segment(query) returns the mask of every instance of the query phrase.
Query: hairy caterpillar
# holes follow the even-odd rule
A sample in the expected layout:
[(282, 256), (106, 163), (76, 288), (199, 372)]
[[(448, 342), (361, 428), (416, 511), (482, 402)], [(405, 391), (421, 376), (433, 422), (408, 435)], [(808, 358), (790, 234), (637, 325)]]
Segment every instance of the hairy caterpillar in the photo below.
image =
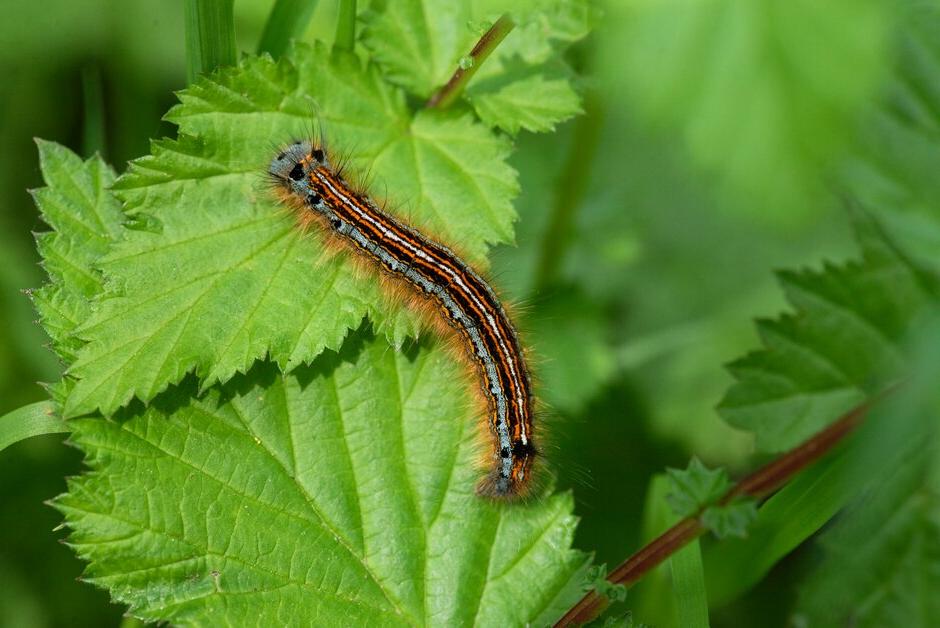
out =
[(468, 355), (476, 365), (482, 392), (487, 401), (489, 434), (492, 438), (492, 470), (477, 486), (478, 494), (500, 498), (512, 498), (525, 495), (531, 486), (534, 465), (538, 452), (533, 441), (533, 419), (534, 401), (526, 360), (515, 330), (502, 305), (487, 282), (449, 249), (384, 211), (364, 193), (349, 185), (321, 146), (305, 141), (291, 144), (278, 153), (267, 170), (283, 200), (303, 213), (302, 220), (312, 220), (323, 226), (336, 240), (354, 250), (389, 276), (409, 286), (418, 299), (435, 305), (451, 328), (456, 330)]

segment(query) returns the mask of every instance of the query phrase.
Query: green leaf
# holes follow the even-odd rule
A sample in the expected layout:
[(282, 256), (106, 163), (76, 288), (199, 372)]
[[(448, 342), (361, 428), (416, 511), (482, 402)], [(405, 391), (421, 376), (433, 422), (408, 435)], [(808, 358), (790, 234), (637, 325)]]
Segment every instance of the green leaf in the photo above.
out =
[(897, 626), (929, 628), (940, 615), (940, 601), (935, 594), (940, 586), (940, 505), (935, 484), (914, 490), (898, 491), (896, 486), (882, 484), (875, 489), (863, 512), (850, 510), (837, 526), (826, 532), (820, 541), (826, 553), (826, 560), (802, 584), (797, 616), (809, 625)]
[(742, 2), (738, 0), (705, 0), (691, 3), (680, 0), (613, 4), (606, 20), (615, 35), (600, 41), (601, 79), (618, 86), (622, 101), (637, 103), (647, 121), (672, 123), (683, 136), (692, 156), (705, 168), (714, 172), (728, 196), (745, 200), (740, 206), (782, 217), (819, 206), (825, 194), (820, 172), (846, 148), (855, 122), (882, 77), (891, 25), (887, 3), (880, 0), (796, 0), (788, 2)]
[(348, 330), (368, 315), (398, 345), (419, 330), (415, 317), (387, 304), (374, 277), (358, 275), (346, 255), (324, 260), (322, 244), (317, 234), (303, 235), (265, 187), (263, 176), (275, 144), (310, 131), (315, 113), (335, 151), (348, 151), (354, 167), (370, 164), (374, 191), (386, 191), (391, 207), (459, 248), (468, 259), (483, 267), (488, 243), (511, 240), (514, 215), (510, 200), (518, 192), (514, 170), (505, 163), (510, 145), (464, 115), (423, 112), (411, 118), (400, 93), (384, 84), (374, 69), (363, 69), (354, 57), (329, 55), (323, 47), (301, 47), (279, 64), (263, 59), (247, 59), (241, 67), (200, 81), (180, 94), (181, 103), (166, 116), (179, 125), (180, 139), (154, 142), (152, 155), (135, 161), (114, 187), (132, 218), (146, 217), (143, 228), (127, 229), (99, 265), (108, 283), (92, 315), (76, 333), (86, 343), (67, 373), (76, 383), (64, 406), (67, 417), (100, 409), (108, 415), (135, 396), (145, 401), (193, 370), (205, 387), (248, 369), (254, 360), (268, 355), (286, 370), (313, 358), (325, 348), (337, 348)]
[[(687, 621), (707, 623), (707, 604), (701, 570), (700, 546), (697, 539), (655, 567), (630, 589), (630, 603), (636, 616), (641, 617), (650, 625), (685, 626)], [(675, 469), (656, 474), (650, 479), (644, 504), (642, 542), (647, 543), (660, 536), (685, 517), (674, 512), (671, 502), (676, 490)], [(696, 475), (708, 471), (694, 458), (690, 466), (696, 469)]]
[(676, 516), (681, 518), (693, 515), (703, 507), (713, 503), (726, 493), (731, 485), (725, 470), (721, 468), (711, 470), (705, 467), (697, 458), (692, 457), (686, 470), (670, 468), (666, 470), (670, 481), (670, 492), (664, 497)]
[(499, 127), (508, 133), (515, 134), (522, 128), (534, 132), (543, 132), (553, 130), (556, 124), (582, 112), (580, 99), (567, 78), (526, 70), (522, 76), (502, 76), (495, 80), (477, 81), (468, 89), (467, 93), (477, 114), (484, 123)]
[(636, 624), (633, 619), (633, 614), (629, 610), (620, 614), (606, 617), (602, 625), (603, 628), (642, 628), (645, 624)]
[(445, 83), (458, 66), (458, 61), (469, 52), (481, 33), (477, 34), (471, 26), (474, 17), (469, 3), (440, 0), (404, 0), (378, 3), (365, 17), (365, 28), (363, 32), (363, 42), (381, 66), (386, 77), (415, 95), (426, 98), (437, 88)]
[[(668, 563), (664, 562), (655, 567), (630, 589), (630, 605), (635, 615), (654, 625), (678, 625), (678, 612), (672, 582), (672, 577)], [(672, 489), (672, 481), (666, 473), (657, 473), (650, 478), (643, 504), (641, 542), (648, 543), (662, 534), (679, 519), (668, 504), (666, 497)]]
[(61, 433), (70, 431), (64, 421), (57, 415), (55, 406), (50, 402), (44, 401), (27, 405), (7, 413), (0, 418), (0, 451), (13, 444), (30, 437), (55, 433)]
[(65, 147), (37, 139), (42, 174), (47, 186), (33, 191), (33, 196), (44, 221), (53, 228), (52, 232), (38, 234), (36, 242), (51, 282), (30, 293), (38, 311), (43, 325), (49, 335), (58, 354), (67, 360), (72, 359), (80, 344), (72, 335), (77, 326), (87, 319), (91, 311), (89, 300), (102, 290), (103, 280), (95, 267), (97, 260), (108, 252), (113, 243), (122, 233), (121, 225), (124, 218), (119, 203), (108, 190), (116, 175), (97, 155), (84, 161)]
[[(847, 525), (856, 526), (858, 519), (865, 520), (871, 537), (879, 536), (883, 523), (891, 516), (872, 502), (887, 499), (895, 503), (917, 498), (912, 494), (922, 490), (923, 475), (915, 479), (931, 456), (936, 457), (936, 423), (937, 409), (936, 378), (938, 374), (936, 348), (940, 339), (940, 329), (927, 313), (914, 329), (904, 346), (911, 362), (913, 378), (886, 398), (872, 405), (864, 422), (844, 445), (799, 475), (761, 506), (746, 539), (730, 539), (709, 546), (704, 553), (710, 600), (714, 606), (722, 606), (763, 578), (774, 564), (819, 530), (847, 505), (852, 505), (842, 516)], [(824, 607), (841, 597), (849, 607), (859, 599), (840, 590), (851, 589), (858, 580), (839, 576), (826, 586), (840, 591), (832, 595), (819, 594)], [(852, 556), (847, 564), (833, 554), (829, 573), (872, 573), (874, 565), (863, 565)], [(913, 477), (913, 483), (885, 480), (889, 477)], [(829, 529), (834, 530), (843, 526), (838, 520)], [(927, 361), (920, 354), (935, 355)]]
[(940, 258), (940, 182), (935, 175), (935, 165), (940, 159), (937, 112), (940, 108), (940, 93), (936, 88), (936, 80), (940, 72), (940, 8), (933, 3), (903, 3), (901, 25), (897, 39), (894, 69), (883, 98), (873, 107), (860, 126), (860, 138), (854, 156), (842, 169), (842, 183), (868, 205), (879, 208), (878, 218), (892, 238), (921, 263), (936, 269)]
[(627, 587), (622, 584), (617, 584), (610, 582), (607, 578), (608, 570), (606, 564), (592, 565), (588, 570), (586, 576), (585, 591), (594, 591), (599, 595), (604, 597), (613, 602), (621, 602), (625, 600), (627, 596)]
[[(588, 3), (581, 0), (531, 0), (515, 4), (511, 14), (517, 25), (486, 61), (472, 81), (466, 95), (482, 120), (514, 134), (522, 127), (532, 131), (545, 131), (580, 111), (579, 98), (565, 79), (546, 76), (540, 68), (566, 46), (584, 37), (589, 30), (592, 14)], [(385, 3), (366, 14), (364, 42), (389, 78), (417, 96), (426, 98), (447, 81), (486, 30), (505, 8), (503, 4), (484, 1), (457, 3), (444, 0), (397, 0)]]
[(701, 523), (718, 537), (723, 538), (731, 536), (736, 537), (745, 537), (748, 533), (749, 526), (757, 518), (757, 506), (755, 500), (744, 498), (739, 498), (727, 504), (710, 506), (705, 509), (700, 517)]
[(69, 492), (55, 501), (73, 532), (67, 541), (89, 564), (85, 578), (104, 587), (142, 619), (185, 625), (243, 623), (246, 616), (264, 625), (304, 617), (325, 625), (545, 625), (579, 597), (586, 556), (569, 549), (575, 522), (570, 495), (548, 496), (524, 505), (501, 506), (475, 496), (478, 427), (469, 406), (468, 389), (443, 346), (409, 346), (404, 352), (393, 350), (381, 339), (361, 330), (350, 337), (337, 355), (329, 352), (285, 377), (268, 361), (199, 396), (193, 378), (161, 395), (151, 406), (123, 412), (116, 420), (74, 419), (72, 441), (85, 452), (92, 471), (69, 482)]
[(935, 624), (940, 614), (940, 603), (934, 593), (940, 586), (940, 442), (937, 419), (940, 414), (940, 400), (936, 388), (940, 353), (936, 350), (940, 327), (934, 326), (933, 333), (920, 339), (931, 343), (924, 348), (932, 354), (933, 365), (923, 370), (919, 376), (920, 382), (907, 390), (901, 399), (870, 419), (872, 426), (858, 460), (866, 465), (867, 489), (819, 539), (823, 557), (802, 584), (796, 615), (810, 625), (902, 626), (927, 627)]
[(573, 72), (557, 55), (568, 46), (586, 36), (595, 19), (594, 10), (589, 3), (578, 0), (547, 0), (533, 2), (528, 13), (516, 4), (513, 13), (518, 25), (477, 73), (464, 94), (482, 121), (514, 134), (523, 129), (534, 132), (552, 131), (556, 124), (582, 112), (581, 99), (572, 84)]
[(735, 426), (755, 432), (759, 450), (773, 452), (785, 451), (820, 430), (827, 424), (905, 373), (907, 362), (899, 344), (923, 309), (937, 293), (936, 286), (901, 254), (885, 237), (872, 220), (859, 213), (855, 218), (863, 259), (840, 265), (827, 264), (819, 271), (782, 272), (778, 275), (787, 297), (797, 311), (774, 320), (758, 321), (758, 331), (766, 348), (729, 364), (729, 370), (738, 379), (718, 406), (722, 417)]
[[(801, 584), (794, 620), (810, 625), (897, 626), (932, 626), (940, 615), (940, 607), (933, 592), (940, 588), (940, 481), (940, 442), (937, 427), (940, 405), (936, 385), (940, 364), (937, 348), (940, 334), (934, 317), (932, 330), (913, 339), (906, 352), (921, 359), (911, 359), (911, 381), (899, 388), (892, 403), (866, 420), (872, 434), (859, 434), (865, 447), (856, 465), (866, 468), (867, 489), (819, 538), (818, 559)], [(937, 203), (940, 196), (934, 171), (940, 148), (937, 136), (937, 108), (940, 103), (936, 88), (940, 57), (936, 36), (940, 30), (940, 11), (931, 3), (903, 3), (903, 27), (899, 32), (895, 71), (885, 98), (864, 122), (858, 153), (843, 172), (845, 184), (867, 203), (879, 209), (878, 217), (889, 233), (918, 262), (936, 271), (940, 239)]]
[(755, 519), (747, 529), (747, 536), (740, 538), (723, 538), (722, 542), (706, 545), (703, 555), (708, 581), (709, 600), (715, 608), (722, 606), (764, 578), (771, 568), (829, 521), (859, 489), (858, 482), (852, 483), (844, 451), (838, 456), (827, 458), (801, 474), (760, 506)]

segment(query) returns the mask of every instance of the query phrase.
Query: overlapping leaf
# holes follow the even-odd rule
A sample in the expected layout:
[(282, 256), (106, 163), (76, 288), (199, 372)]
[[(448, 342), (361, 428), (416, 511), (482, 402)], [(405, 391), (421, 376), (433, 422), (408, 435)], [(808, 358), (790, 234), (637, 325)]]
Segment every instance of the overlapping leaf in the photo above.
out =
[(913, 366), (911, 380), (889, 400), (875, 408), (848, 455), (855, 474), (865, 480), (863, 493), (846, 510), (842, 517), (821, 535), (818, 541), (821, 556), (802, 585), (796, 612), (802, 623), (815, 625), (900, 626), (932, 626), (940, 615), (940, 601), (933, 593), (940, 585), (940, 406), (940, 394), (936, 384), (940, 371), (940, 320), (935, 309), (915, 327), (906, 344)]
[[(523, 128), (533, 131), (544, 131), (580, 112), (580, 100), (569, 81), (557, 75), (558, 61), (553, 70), (544, 66), (564, 47), (584, 37), (590, 28), (591, 12), (588, 3), (581, 0), (530, 0), (513, 5), (511, 15), (518, 24), (478, 71), (466, 95), (481, 119), (511, 133)], [(443, 0), (405, 0), (383, 4), (381, 9), (367, 13), (364, 42), (389, 78), (416, 96), (426, 98), (445, 83), (469, 53), (479, 38), (506, 7), (502, 4), (485, 1), (460, 3)], [(443, 14), (449, 18), (444, 29), (438, 17)]]
[[(930, 173), (936, 152), (933, 85), (937, 69), (932, 35), (938, 23), (936, 7), (919, 5), (901, 40), (903, 66), (890, 92), (889, 104), (872, 117), (864, 132), (863, 153), (847, 170), (852, 192), (857, 192), (891, 235), (887, 238), (866, 219), (859, 224), (862, 260), (816, 272), (786, 273), (781, 279), (797, 314), (759, 326), (766, 349), (731, 365), (739, 380), (723, 402), (722, 413), (736, 424), (754, 430), (763, 449), (778, 450), (793, 445), (849, 408), (896, 381), (904, 382), (886, 399), (875, 404), (851, 446), (824, 464), (808, 471), (764, 506), (751, 547), (772, 550), (757, 558), (745, 543), (713, 553), (719, 561), (718, 596), (727, 599), (724, 588), (740, 592), (764, 574), (774, 562), (812, 534), (848, 502), (844, 513), (819, 538), (818, 557), (802, 587), (794, 623), (813, 625), (904, 626), (932, 625), (940, 611), (929, 592), (937, 587), (940, 559), (937, 535), (937, 327), (923, 324), (936, 304), (936, 277), (919, 269), (935, 266), (936, 207), (930, 203), (936, 185)], [(906, 256), (916, 252), (916, 264)]]
[(62, 358), (71, 359), (79, 345), (70, 334), (89, 315), (91, 298), (102, 290), (102, 279), (95, 266), (96, 261), (109, 250), (115, 239), (119, 237), (124, 216), (117, 201), (108, 190), (115, 177), (113, 172), (98, 156), (84, 161), (66, 149), (50, 142), (38, 141), (39, 156), (47, 187), (35, 190), (33, 194), (43, 218), (55, 231), (39, 234), (36, 241), (51, 282), (31, 294), (44, 326), (51, 337), (55, 348)]
[(904, 376), (907, 365), (899, 344), (929, 301), (937, 296), (936, 286), (887, 241), (874, 223), (860, 215), (857, 224), (863, 259), (838, 266), (829, 264), (821, 271), (780, 272), (781, 283), (796, 312), (773, 320), (759, 320), (757, 329), (766, 348), (734, 362), (728, 367), (739, 382), (732, 386), (719, 406), (722, 416), (733, 425), (755, 432), (760, 450), (781, 451), (794, 446), (895, 379)]
[(556, 123), (581, 112), (580, 99), (572, 89), (570, 81), (562, 75), (524, 70), (516, 76), (504, 75), (478, 81), (467, 91), (478, 117), (487, 124), (499, 127), (510, 133), (516, 133), (522, 128), (535, 132), (551, 131)]
[(940, 133), (938, 115), (940, 108), (940, 93), (935, 84), (940, 71), (940, 7), (930, 3), (901, 2), (904, 15), (893, 74), (884, 95), (860, 126), (860, 138), (855, 155), (842, 169), (844, 185), (871, 206), (879, 208), (879, 218), (893, 238), (921, 263), (937, 269), (940, 257), (940, 183), (935, 175), (935, 165), (940, 159)]
[(92, 471), (71, 482), (68, 493), (56, 501), (74, 532), (68, 541), (90, 564), (85, 577), (109, 590), (137, 616), (181, 625), (242, 624), (246, 616), (262, 624), (379, 625), (544, 625), (578, 597), (586, 557), (569, 549), (574, 526), (570, 496), (559, 495), (528, 505), (501, 507), (476, 497), (476, 428), (466, 386), (451, 358), (439, 347), (413, 347), (399, 353), (364, 330), (349, 338), (338, 355), (330, 352), (284, 377), (272, 363), (264, 363), (197, 398), (193, 380), (160, 396), (157, 403), (113, 420), (73, 419), (74, 441), (87, 455)]
[(666, 468), (670, 483), (670, 492), (666, 494), (665, 499), (675, 515), (681, 518), (694, 515), (702, 508), (715, 502), (724, 495), (731, 486), (727, 473), (724, 469), (710, 469), (704, 466), (698, 458), (693, 457), (686, 469)]
[[(855, 464), (866, 471), (867, 490), (818, 540), (821, 557), (802, 585), (796, 608), (796, 621), (817, 625), (898, 626), (931, 626), (940, 614), (940, 605), (933, 593), (940, 585), (940, 506), (938, 424), (940, 405), (936, 383), (940, 370), (940, 333), (935, 314), (913, 334), (907, 352), (913, 356), (912, 377), (890, 402), (877, 409)], [(865, 121), (858, 153), (844, 171), (846, 184), (868, 203), (879, 208), (879, 217), (892, 237), (921, 264), (936, 271), (940, 246), (940, 219), (935, 164), (940, 152), (937, 133), (940, 99), (936, 87), (940, 64), (937, 34), (940, 30), (940, 12), (935, 4), (901, 3), (904, 13), (895, 73), (884, 99)]]
[[(302, 622), (424, 625), (549, 623), (579, 595), (586, 557), (569, 549), (574, 526), (570, 496), (545, 496), (540, 502), (507, 508), (477, 498), (473, 489), (479, 478), (476, 407), (450, 355), (438, 346), (400, 346), (418, 331), (414, 317), (385, 303), (374, 277), (358, 277), (346, 256), (326, 257), (317, 234), (303, 234), (265, 186), (264, 171), (278, 144), (322, 129), (332, 149), (371, 171), (370, 191), (483, 267), (489, 243), (511, 241), (516, 174), (506, 163), (510, 144), (464, 113), (410, 112), (402, 92), (386, 83), (373, 65), (317, 47), (299, 47), (280, 62), (254, 58), (185, 89), (167, 118), (179, 126), (179, 139), (159, 141), (116, 182), (99, 161), (83, 163), (63, 149), (49, 146), (43, 164), (48, 187), (39, 199), (55, 231), (43, 239), (53, 285), (47, 290), (76, 297), (76, 307), (63, 325), (46, 324), (70, 363), (63, 411), (73, 418), (74, 439), (92, 466), (57, 502), (73, 532), (68, 540), (89, 563), (86, 575), (143, 618), (180, 624), (238, 623), (248, 615), (264, 624)], [(102, 219), (92, 242), (80, 228), (57, 219), (53, 199), (73, 216)], [(85, 247), (69, 269), (56, 260), (71, 247)], [(358, 328), (365, 315), (383, 332), (377, 337)]]
[[(934, 593), (940, 585), (940, 505), (936, 479), (919, 475), (908, 465), (901, 469), (889, 467), (882, 479), (863, 503), (854, 508), (819, 540), (826, 557), (803, 583), (797, 613), (800, 621), (815, 625), (897, 626), (930, 627), (940, 615), (940, 601)], [(937, 449), (933, 445), (928, 451), (936, 459)], [(911, 452), (912, 458), (923, 458), (916, 452)]]
[(411, 118), (400, 93), (383, 83), (374, 69), (362, 68), (355, 58), (332, 57), (322, 48), (301, 47), (288, 61), (249, 60), (241, 67), (186, 89), (167, 118), (180, 125), (180, 140), (155, 142), (152, 155), (138, 160), (115, 185), (134, 226), (100, 263), (108, 284), (91, 318), (76, 332), (86, 343), (68, 373), (76, 382), (64, 408), (70, 417), (98, 409), (110, 414), (135, 396), (145, 401), (192, 370), (207, 385), (246, 370), (254, 360), (269, 355), (285, 369), (311, 359), (325, 348), (338, 346), (346, 332), (368, 314), (397, 343), (418, 330), (413, 317), (386, 306), (373, 279), (356, 278), (352, 265), (342, 256), (325, 260), (317, 235), (302, 235), (287, 212), (274, 203), (262, 174), (278, 143), (310, 132), (317, 120), (335, 150), (348, 153), (355, 164), (371, 163), (372, 189), (430, 231), (455, 242), (468, 258), (482, 265), (488, 242), (509, 241), (514, 214), (509, 200), (516, 192), (515, 172), (505, 163), (509, 145), (466, 116), (425, 112)]

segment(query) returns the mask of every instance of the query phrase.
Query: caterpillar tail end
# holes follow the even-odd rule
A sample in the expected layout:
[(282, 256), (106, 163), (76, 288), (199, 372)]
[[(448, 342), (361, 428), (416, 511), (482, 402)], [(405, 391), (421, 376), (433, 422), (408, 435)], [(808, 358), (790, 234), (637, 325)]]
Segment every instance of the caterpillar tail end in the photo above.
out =
[(503, 476), (497, 471), (493, 471), (485, 476), (477, 485), (476, 491), (479, 496), (495, 501), (506, 502), (511, 502), (524, 499), (531, 494), (532, 484), (531, 480), (527, 478), (523, 479)]

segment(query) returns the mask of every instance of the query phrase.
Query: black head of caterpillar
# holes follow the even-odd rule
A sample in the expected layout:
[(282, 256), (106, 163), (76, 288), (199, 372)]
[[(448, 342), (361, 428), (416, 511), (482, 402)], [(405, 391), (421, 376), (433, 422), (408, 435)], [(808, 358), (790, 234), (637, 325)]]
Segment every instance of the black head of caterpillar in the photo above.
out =
[(330, 167), (329, 162), (323, 150), (316, 148), (308, 141), (295, 141), (279, 152), (271, 162), (268, 171), (269, 176), (273, 179), (276, 184), (283, 186), (291, 193), (303, 196), (309, 189), (309, 177), (311, 172), (319, 167)]
[[(309, 141), (295, 141), (279, 152), (269, 164), (268, 173), (274, 184), (282, 189), (292, 198), (298, 200), (309, 209), (323, 215), (332, 229), (346, 235), (349, 222), (339, 217), (330, 204), (325, 203), (322, 195), (312, 183), (317, 180), (313, 173), (319, 169), (332, 172), (334, 168), (324, 150)], [(334, 174), (330, 179), (345, 184), (339, 174)]]
[(500, 499), (524, 497), (531, 489), (534, 467), (539, 453), (533, 441), (534, 400), (525, 356), (514, 327), (505, 309), (488, 283), (451, 249), (381, 209), (365, 193), (348, 184), (317, 143), (307, 141), (290, 144), (273, 158), (267, 171), (284, 199), (307, 216), (314, 215), (337, 236), (334, 241), (351, 248), (396, 282), (409, 286), (420, 310), (430, 312), (456, 332), (465, 355), (474, 365), (479, 376), (480, 388), (490, 410), (486, 426), (491, 437), (490, 474), (478, 485), (478, 493)]

